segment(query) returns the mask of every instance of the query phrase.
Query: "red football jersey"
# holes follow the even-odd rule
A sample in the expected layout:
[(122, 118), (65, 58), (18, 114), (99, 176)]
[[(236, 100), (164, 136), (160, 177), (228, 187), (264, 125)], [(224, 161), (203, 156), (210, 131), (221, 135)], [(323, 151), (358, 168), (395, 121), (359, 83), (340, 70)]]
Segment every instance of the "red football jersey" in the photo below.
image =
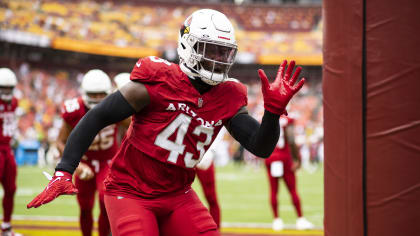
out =
[[(247, 105), (247, 94), (246, 87), (237, 80), (230, 79), (214, 87), (202, 95), (193, 87), (186, 74), (182, 72), (178, 65), (156, 57), (149, 57), (138, 60), (131, 73), (130, 80), (144, 84), (150, 97), (150, 104), (141, 111), (135, 114), (126, 135), (126, 139), (111, 166), (111, 173), (108, 180), (107, 192), (121, 193), (118, 186), (132, 186), (123, 190), (131, 195), (154, 196), (163, 193), (171, 192), (188, 187), (194, 179), (195, 173), (194, 168), (216, 137), (223, 125), (238, 112), (240, 108)], [(121, 153), (128, 145), (132, 145), (139, 151), (139, 155), (127, 155), (128, 151)]]
[(270, 163), (277, 160), (282, 160), (289, 159), (291, 160), (292, 158), (287, 138), (285, 134), (286, 127), (293, 124), (294, 120), (291, 118), (285, 116), (281, 116), (279, 120), (280, 124), (280, 136), (277, 144), (271, 156), (265, 160), (266, 163)]
[[(90, 160), (98, 160), (100, 161), (112, 159), (112, 158), (118, 150), (117, 137), (117, 124), (112, 124), (102, 129), (97, 135), (88, 150), (85, 154)], [(74, 128), (82, 117), (88, 112), (88, 108), (85, 105), (81, 97), (70, 99), (65, 101), (62, 106), (61, 115), (64, 121)]]
[(11, 138), (12, 138), (17, 128), (17, 123), (15, 115), (15, 111), (18, 105), (18, 101), (17, 99), (13, 97), (10, 103), (8, 103), (0, 99), (0, 145), (10, 145)]

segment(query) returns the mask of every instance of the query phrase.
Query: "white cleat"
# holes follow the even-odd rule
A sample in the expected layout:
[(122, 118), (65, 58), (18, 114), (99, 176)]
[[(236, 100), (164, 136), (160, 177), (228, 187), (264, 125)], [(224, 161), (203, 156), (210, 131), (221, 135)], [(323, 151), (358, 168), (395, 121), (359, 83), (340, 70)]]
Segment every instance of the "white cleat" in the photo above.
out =
[(314, 225), (305, 218), (303, 217), (299, 217), (296, 221), (296, 229), (299, 230), (306, 230), (313, 229), (314, 227)]
[(272, 225), (272, 229), (276, 231), (280, 231), (284, 229), (284, 224), (282, 220), (283, 219), (277, 218), (276, 217), (273, 221)]

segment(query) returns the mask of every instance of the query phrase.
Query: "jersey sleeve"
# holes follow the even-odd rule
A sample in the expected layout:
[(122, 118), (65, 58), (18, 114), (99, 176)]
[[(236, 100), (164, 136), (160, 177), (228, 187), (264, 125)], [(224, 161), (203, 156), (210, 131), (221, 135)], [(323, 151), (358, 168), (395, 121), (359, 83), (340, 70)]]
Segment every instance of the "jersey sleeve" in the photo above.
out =
[(245, 106), (247, 106), (248, 102), (247, 95), (247, 87), (239, 81), (235, 79), (229, 79), (229, 92), (233, 98), (230, 100), (234, 102), (232, 109), (236, 109), (234, 110), (237, 111), (241, 108)]
[(168, 82), (166, 73), (172, 65), (171, 63), (163, 59), (153, 56), (149, 56), (151, 57), (147, 57), (139, 59), (134, 66), (132, 71), (130, 75), (130, 80), (135, 82), (139, 82), (143, 84), (146, 88), (150, 97), (151, 103), (153, 103), (157, 100), (159, 100), (159, 94), (165, 89), (161, 88)]
[(154, 74), (152, 69), (151, 66), (151, 62), (148, 56), (147, 58), (142, 58), (138, 60), (134, 66), (130, 75), (130, 80), (140, 82), (147, 82), (151, 80)]
[(81, 114), (83, 113), (81, 105), (79, 100), (75, 98), (76, 99), (71, 99), (64, 101), (64, 102), (61, 107), (61, 114), (60, 114), (63, 120), (71, 126), (74, 127), (78, 122), (83, 115)]
[(246, 86), (239, 82), (238, 89), (238, 94), (240, 95), (238, 95), (241, 105), (241, 107), (244, 106), (248, 105), (247, 88)]
[(144, 83), (155, 83), (159, 82), (160, 76), (156, 76), (161, 72), (165, 70), (173, 64), (171, 63), (166, 60), (153, 56), (149, 56), (149, 57), (142, 58), (138, 60), (134, 66), (132, 71), (130, 75), (130, 80), (139, 82)]

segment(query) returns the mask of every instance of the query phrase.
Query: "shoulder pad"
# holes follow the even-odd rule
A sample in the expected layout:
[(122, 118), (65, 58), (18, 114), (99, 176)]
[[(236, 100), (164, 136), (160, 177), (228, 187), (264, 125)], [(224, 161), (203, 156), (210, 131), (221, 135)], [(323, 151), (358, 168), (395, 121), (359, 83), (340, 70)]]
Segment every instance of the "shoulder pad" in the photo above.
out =
[(65, 101), (62, 105), (61, 110), (61, 116), (67, 123), (71, 123), (79, 119), (84, 116), (83, 107), (83, 102), (78, 98), (72, 98), (74, 99), (69, 99)]

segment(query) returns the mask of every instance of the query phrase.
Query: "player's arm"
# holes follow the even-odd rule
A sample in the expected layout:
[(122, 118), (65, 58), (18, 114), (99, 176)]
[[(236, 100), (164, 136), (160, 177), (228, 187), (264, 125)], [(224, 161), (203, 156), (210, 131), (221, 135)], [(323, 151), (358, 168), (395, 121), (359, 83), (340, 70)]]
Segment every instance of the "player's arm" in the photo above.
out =
[(119, 122), (119, 125), (125, 128), (125, 129), (129, 129), (128, 128), (131, 122), (131, 118), (130, 117), (123, 120), (124, 121)]
[[(64, 119), (58, 135), (56, 146), (59, 152), (59, 156), (60, 158), (64, 150), (66, 142), (73, 128), (72, 126), (68, 124)], [(93, 178), (94, 177), (94, 173), (88, 165), (84, 163), (80, 162), (74, 173), (77, 177), (78, 175), (80, 179), (84, 180), (88, 180)]]
[(144, 85), (138, 82), (131, 82), (131, 81), (119, 90), (108, 96), (100, 103), (88, 112), (86, 114), (78, 123), (71, 133), (66, 144), (61, 162), (56, 166), (56, 171), (65, 171), (71, 173), (73, 173), (79, 162), (83, 154), (85, 153), (99, 131), (108, 125), (116, 123), (126, 119), (146, 106), (149, 102), (150, 98)]
[(53, 177), (51, 177), (47, 188), (31, 201), (26, 208), (38, 207), (51, 201), (63, 194), (76, 194), (77, 190), (72, 182), (72, 174), (78, 165), (83, 154), (85, 153), (99, 131), (108, 125), (122, 121), (140, 110), (150, 103), (150, 98), (144, 85), (136, 82), (130, 82), (121, 89), (108, 96), (100, 103), (88, 112), (78, 123), (69, 136), (60, 162), (56, 167), (56, 171)]
[(226, 127), (230, 134), (244, 147), (249, 151), (255, 155), (259, 157), (266, 158), (270, 156), (278, 140), (280, 134), (279, 119), (279, 115), (274, 114), (266, 110), (262, 119), (261, 125), (256, 119), (249, 115), (247, 109), (243, 106), (232, 119), (227, 123)]
[(232, 136), (244, 146), (250, 152), (257, 156), (265, 158), (269, 157), (274, 149), (279, 137), (280, 132), (279, 119), (280, 115), (286, 112), (285, 109), (288, 103), (295, 93), (297, 93), (303, 85), (305, 80), (303, 79), (296, 83), (302, 67), (298, 67), (294, 73), (292, 73), (294, 68), (295, 62), (291, 61), (285, 73), (287, 61), (284, 61), (280, 67), (274, 82), (270, 84), (263, 70), (258, 71), (262, 86), (262, 90), (264, 101), (264, 107), (265, 109), (261, 124), (249, 115), (246, 109), (242, 108), (237, 112), (235, 116), (230, 119), (226, 126)]
[[(60, 158), (64, 150), (67, 139), (69, 136), (73, 128), (64, 119), (62, 125), (62, 126), (59, 131), (58, 137), (56, 142), (56, 146), (59, 152), (59, 156)], [(79, 163), (79, 164), (75, 171), (75, 175), (79, 176), (80, 178), (84, 180), (88, 180), (94, 177), (94, 173), (93, 172), (88, 165), (87, 165), (83, 163)]]
[(57, 148), (60, 153), (60, 155), (63, 153), (66, 141), (71, 132), (73, 128), (67, 122), (63, 120), (61, 128), (60, 128), (56, 144)]

